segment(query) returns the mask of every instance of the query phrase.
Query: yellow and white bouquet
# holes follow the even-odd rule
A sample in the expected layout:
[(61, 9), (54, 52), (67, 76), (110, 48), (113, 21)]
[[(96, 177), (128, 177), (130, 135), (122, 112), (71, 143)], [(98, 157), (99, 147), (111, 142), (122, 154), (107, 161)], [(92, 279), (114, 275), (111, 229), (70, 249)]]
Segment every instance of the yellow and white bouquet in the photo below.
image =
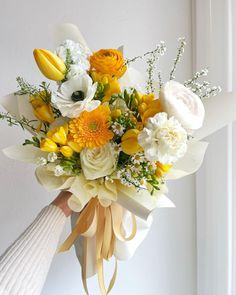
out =
[[(78, 36), (72, 40), (66, 40), (53, 52), (43, 49), (34, 49), (34, 56), (39, 69), (46, 78), (57, 82), (53, 88), (48, 82), (42, 82), (40, 86), (31, 85), (22, 78), (18, 77), (19, 91), (3, 98), (2, 103), (9, 113), (0, 113), (0, 119), (6, 119), (10, 125), (19, 125), (33, 134), (32, 139), (26, 139), (22, 146), (5, 148), (4, 153), (12, 158), (37, 164), (36, 175), (39, 182), (48, 190), (69, 190), (72, 194), (68, 202), (70, 208), (80, 214), (73, 217), (73, 229), (71, 234), (61, 247), (61, 251), (67, 250), (75, 243), (78, 257), (81, 263), (84, 286), (88, 295), (86, 278), (97, 273), (102, 294), (107, 294), (115, 282), (116, 268), (108, 290), (105, 288), (103, 276), (103, 259), (109, 260), (112, 256), (120, 260), (130, 258), (147, 233), (152, 223), (151, 211), (158, 207), (174, 207), (173, 203), (165, 196), (167, 192), (166, 180), (181, 177), (194, 172), (199, 168), (206, 149), (206, 143), (194, 141), (192, 134), (202, 126), (205, 112), (202, 99), (218, 93), (220, 88), (214, 87), (210, 88), (207, 82), (198, 80), (207, 74), (206, 70), (196, 73), (193, 78), (182, 84), (174, 80), (176, 67), (184, 51), (185, 41), (181, 38), (178, 53), (171, 71), (169, 81), (163, 84), (160, 72), (156, 70), (157, 61), (167, 51), (163, 41), (154, 50), (132, 59), (126, 59), (120, 49), (102, 49), (92, 53), (78, 31)], [(131, 66), (138, 60), (144, 60), (147, 65), (147, 78), (143, 76)]]

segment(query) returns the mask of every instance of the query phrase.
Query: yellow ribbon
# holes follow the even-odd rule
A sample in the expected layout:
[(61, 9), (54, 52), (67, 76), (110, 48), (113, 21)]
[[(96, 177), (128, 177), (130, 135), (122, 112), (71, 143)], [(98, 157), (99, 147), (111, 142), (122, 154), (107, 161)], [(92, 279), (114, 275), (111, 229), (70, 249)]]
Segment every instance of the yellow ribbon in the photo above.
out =
[[(117, 238), (123, 241), (129, 241), (134, 238), (137, 230), (136, 219), (134, 214), (132, 214), (132, 228), (131, 233), (127, 238), (123, 224), (123, 208), (119, 206), (115, 206), (103, 207), (97, 198), (92, 198), (81, 212), (74, 228), (69, 236), (59, 249), (59, 252), (63, 252), (69, 250), (80, 235), (84, 236), (83, 251), (82, 274), (82, 278), (84, 289), (87, 295), (89, 294), (87, 283), (87, 269), (88, 247), (88, 239), (95, 235), (96, 237), (96, 268), (100, 290), (102, 295), (107, 295), (112, 289), (115, 283), (117, 272), (117, 259), (115, 262), (115, 267), (114, 272), (107, 290), (106, 289), (104, 279), (103, 259), (108, 260), (113, 256), (115, 247), (116, 239)], [(94, 225), (95, 227), (95, 234), (94, 231)]]

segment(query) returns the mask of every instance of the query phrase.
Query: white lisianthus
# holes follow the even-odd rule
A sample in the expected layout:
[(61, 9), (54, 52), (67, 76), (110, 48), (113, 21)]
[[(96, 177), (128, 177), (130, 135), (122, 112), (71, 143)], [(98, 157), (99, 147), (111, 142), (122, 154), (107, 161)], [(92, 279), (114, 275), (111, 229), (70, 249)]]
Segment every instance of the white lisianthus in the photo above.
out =
[(52, 101), (57, 107), (61, 112), (63, 117), (67, 117), (71, 118), (78, 117), (82, 111), (91, 111), (95, 109), (100, 105), (100, 101), (96, 100), (93, 100), (97, 88), (97, 84), (93, 82), (89, 75), (85, 74), (77, 77), (74, 77), (69, 80), (65, 82), (60, 86), (59, 91), (52, 93)]
[(187, 133), (183, 127), (180, 124), (176, 118), (172, 117), (169, 120), (167, 117), (167, 113), (162, 112), (157, 114), (153, 117), (148, 119), (146, 126), (139, 134), (138, 139), (139, 144), (143, 147), (146, 158), (150, 161), (158, 161), (164, 164), (169, 164), (173, 163), (179, 159), (179, 158), (183, 157), (187, 149)]
[(160, 100), (164, 110), (170, 117), (173, 116), (178, 120), (185, 129), (194, 130), (198, 129), (202, 126), (205, 114), (204, 106), (200, 98), (194, 93), (183, 85), (175, 81), (171, 80), (163, 85), (160, 94)]
[(84, 73), (89, 70), (90, 66), (88, 59), (88, 58), (91, 53), (91, 51), (86, 47), (79, 43), (77, 43), (71, 40), (66, 40), (56, 49), (56, 53), (65, 63), (67, 60), (68, 53), (69, 53), (71, 61), (70, 70), (68, 74), (67, 73), (67, 78), (69, 79), (73, 76), (83, 73)]
[(92, 180), (106, 176), (110, 175), (115, 171), (117, 163), (117, 154), (114, 150), (114, 149), (110, 143), (98, 148), (88, 149), (83, 149), (80, 154), (80, 158), (82, 170), (86, 179), (91, 180)]

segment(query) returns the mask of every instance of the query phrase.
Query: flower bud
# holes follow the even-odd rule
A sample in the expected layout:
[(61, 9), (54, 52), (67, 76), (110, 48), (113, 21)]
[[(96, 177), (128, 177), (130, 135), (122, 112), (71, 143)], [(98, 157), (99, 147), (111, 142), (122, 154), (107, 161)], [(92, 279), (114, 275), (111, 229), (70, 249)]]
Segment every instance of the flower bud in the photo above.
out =
[(46, 138), (42, 140), (40, 144), (40, 148), (42, 151), (49, 152), (56, 152), (58, 151), (58, 147), (56, 143), (50, 139), (48, 138)]
[(67, 143), (68, 146), (75, 152), (80, 153), (80, 152), (82, 149), (82, 147), (77, 143), (71, 140), (70, 139)]
[(42, 98), (43, 94), (43, 92), (42, 92), (37, 95), (33, 96), (30, 97), (30, 102), (33, 108), (33, 112), (36, 118), (41, 121), (49, 124), (53, 123), (55, 119), (51, 105), (44, 102)]
[(40, 70), (44, 76), (51, 80), (60, 81), (64, 79), (66, 70), (66, 67), (64, 63), (58, 56), (47, 50), (43, 49), (35, 49), (33, 53), (34, 55), (35, 60)]
[(73, 155), (73, 151), (71, 147), (67, 146), (62, 146), (60, 149), (60, 151), (64, 156), (69, 158), (70, 157)]

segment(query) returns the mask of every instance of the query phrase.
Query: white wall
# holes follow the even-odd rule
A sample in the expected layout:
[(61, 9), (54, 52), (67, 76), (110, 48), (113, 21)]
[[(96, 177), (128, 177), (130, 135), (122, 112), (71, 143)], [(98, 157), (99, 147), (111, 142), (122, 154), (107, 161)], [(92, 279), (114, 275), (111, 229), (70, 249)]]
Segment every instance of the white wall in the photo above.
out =
[[(134, 56), (154, 47), (159, 40), (166, 40), (169, 49), (163, 64), (163, 70), (168, 72), (172, 60), (175, 56), (176, 39), (180, 36), (186, 36), (189, 44), (184, 61), (179, 68), (178, 77), (182, 80), (191, 76), (191, 0), (146, 0), (116, 1), (112, 0), (86, 1), (77, 0), (65, 1), (27, 0), (23, 1), (1, 0), (0, 21), (0, 34), (1, 46), (0, 63), (1, 67), (0, 82), (0, 96), (15, 90), (15, 77), (20, 74), (31, 82), (39, 82), (42, 78), (35, 65), (32, 56), (32, 51), (35, 47), (50, 48), (50, 39), (48, 31), (48, 23), (72, 22), (79, 25), (92, 49), (98, 49), (102, 47), (114, 47), (125, 44), (125, 51), (127, 56)], [(119, 272), (117, 281), (112, 294), (186, 295), (196, 295), (195, 216), (194, 177), (189, 177), (170, 185), (169, 197), (176, 203), (176, 209), (163, 209), (155, 212), (155, 221), (149, 235), (136, 253), (135, 257), (128, 262), (119, 264)], [(0, 172), (1, 189), (0, 200), (0, 253), (21, 233), (43, 206), (47, 205), (55, 195), (46, 193), (37, 183), (33, 174), (34, 168), (28, 165), (12, 161), (0, 154), (1, 167)], [(53, 263), (43, 294), (48, 295), (65, 295), (83, 294), (80, 277), (80, 268), (72, 249), (69, 253), (57, 255)], [(10, 145), (23, 142), (25, 135), (20, 129), (15, 128), (9, 129), (5, 124), (1, 123), (0, 132), (1, 136), (0, 148)], [(96, 279), (92, 279), (89, 283), (93, 294), (97, 294)], [(69, 225), (64, 236), (68, 233)]]

